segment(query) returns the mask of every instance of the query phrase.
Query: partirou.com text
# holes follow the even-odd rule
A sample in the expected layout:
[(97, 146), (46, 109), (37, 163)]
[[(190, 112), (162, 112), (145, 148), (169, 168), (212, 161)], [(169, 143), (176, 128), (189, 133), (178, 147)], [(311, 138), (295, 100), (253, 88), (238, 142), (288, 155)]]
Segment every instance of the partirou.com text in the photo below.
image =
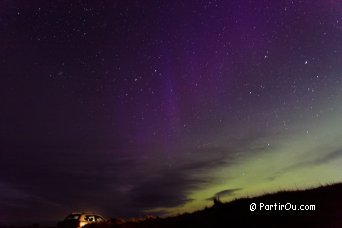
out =
[(259, 202), (261, 203), (251, 203), (250, 206), (250, 211), (294, 211), (315, 211), (316, 209), (316, 205), (310, 204), (312, 205), (305, 204), (281, 203), (267, 204), (263, 203)]

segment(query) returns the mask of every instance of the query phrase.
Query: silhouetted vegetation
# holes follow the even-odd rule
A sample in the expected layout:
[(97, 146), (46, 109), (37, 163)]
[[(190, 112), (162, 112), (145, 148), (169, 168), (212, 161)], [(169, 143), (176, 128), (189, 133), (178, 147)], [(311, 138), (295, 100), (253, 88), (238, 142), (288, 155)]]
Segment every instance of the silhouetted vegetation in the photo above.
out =
[(220, 199), (219, 196), (215, 196), (214, 198), (213, 196), (213, 206), (215, 207), (219, 207), (223, 205), (223, 204)]

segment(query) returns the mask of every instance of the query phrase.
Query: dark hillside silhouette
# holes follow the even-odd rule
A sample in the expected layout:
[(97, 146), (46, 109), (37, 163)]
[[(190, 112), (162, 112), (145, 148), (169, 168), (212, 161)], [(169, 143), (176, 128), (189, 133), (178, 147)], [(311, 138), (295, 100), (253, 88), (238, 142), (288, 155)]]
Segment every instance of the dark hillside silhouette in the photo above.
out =
[[(88, 228), (122, 227), (122, 228), (131, 227), (250, 227), (337, 227), (342, 227), (342, 183), (338, 184), (330, 185), (307, 190), (289, 191), (283, 191), (252, 198), (245, 198), (226, 203), (216, 202), (219, 200), (215, 198), (215, 203), (211, 208), (207, 208), (203, 210), (192, 213), (188, 213), (173, 217), (163, 218), (148, 218), (145, 220), (131, 220), (124, 222), (116, 223), (114, 219), (112, 223), (92, 225), (87, 226)], [(281, 209), (283, 210), (259, 210), (259, 203), (271, 205), (275, 203), (285, 205), (289, 203), (296, 206), (297, 211)], [(299, 205), (315, 205), (315, 211), (298, 210)], [(258, 209), (253, 212), (250, 211), (250, 203), (256, 203)]]

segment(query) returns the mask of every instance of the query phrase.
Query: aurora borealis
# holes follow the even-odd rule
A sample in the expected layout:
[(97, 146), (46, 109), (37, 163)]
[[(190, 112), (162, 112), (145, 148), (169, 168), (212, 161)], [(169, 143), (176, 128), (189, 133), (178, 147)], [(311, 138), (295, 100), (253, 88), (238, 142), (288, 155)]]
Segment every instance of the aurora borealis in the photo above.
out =
[(164, 216), (201, 209), (212, 204), (210, 198), (218, 194), (223, 201), (287, 189), (303, 188), (342, 181), (342, 3), (332, 0), (302, 1), (61, 1), (6, 1), (0, 1), (0, 106), (1, 135), (0, 154), (0, 224), (17, 222), (52, 221), (62, 218), (72, 211), (92, 210), (109, 217), (127, 217), (154, 214)]

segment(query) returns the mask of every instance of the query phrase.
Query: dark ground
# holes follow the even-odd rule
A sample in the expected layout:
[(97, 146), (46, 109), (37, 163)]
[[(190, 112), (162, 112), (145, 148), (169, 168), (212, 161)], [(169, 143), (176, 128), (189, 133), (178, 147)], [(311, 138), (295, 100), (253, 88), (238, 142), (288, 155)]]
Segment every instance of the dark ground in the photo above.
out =
[[(295, 227), (342, 227), (342, 183), (307, 190), (293, 191), (284, 191), (272, 194), (269, 194), (258, 197), (241, 199), (226, 203), (217, 202), (213, 207), (209, 208), (189, 214), (185, 214), (174, 217), (166, 218), (146, 219), (148, 220), (137, 222), (128, 222), (118, 225), (113, 224), (95, 225), (88, 226), (93, 228), (108, 227), (203, 227)], [(256, 210), (252, 213), (249, 209), (251, 203), (256, 203), (259, 208), (259, 203), (270, 204), (282, 204), (291, 203), (291, 205), (297, 205), (297, 211), (283, 209), (275, 211)], [(298, 210), (299, 205), (315, 205), (315, 211), (302, 211)]]

